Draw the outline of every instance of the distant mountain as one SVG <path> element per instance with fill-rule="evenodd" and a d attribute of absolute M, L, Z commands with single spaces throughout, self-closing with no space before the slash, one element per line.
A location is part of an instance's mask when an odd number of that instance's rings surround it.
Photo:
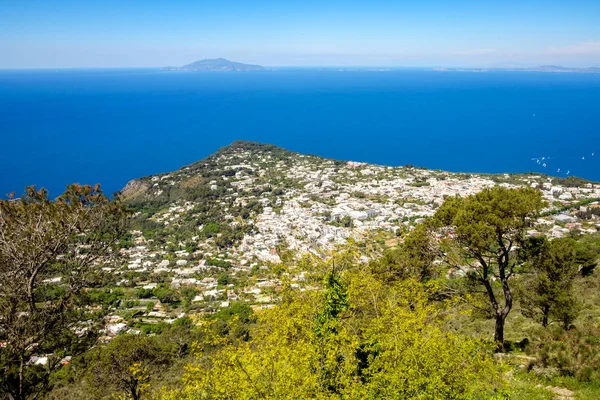
<path fill-rule="evenodd" d="M 204 59 L 179 67 L 166 67 L 165 70 L 178 71 L 262 71 L 266 69 L 261 66 L 235 62 L 222 58 L 218 58 L 216 59 Z"/>

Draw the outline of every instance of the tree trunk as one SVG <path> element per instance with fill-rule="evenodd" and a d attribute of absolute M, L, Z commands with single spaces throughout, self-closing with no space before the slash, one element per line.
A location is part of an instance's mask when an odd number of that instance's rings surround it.
<path fill-rule="evenodd" d="M 131 387 L 131 391 L 132 399 L 135 400 L 139 400 L 141 396 L 141 394 L 137 389 L 137 385 Z"/>
<path fill-rule="evenodd" d="M 547 305 L 546 304 L 543 308 L 542 324 L 544 328 L 548 326 L 549 316 L 549 306 Z"/>
<path fill-rule="evenodd" d="M 19 387 L 18 398 L 22 399 L 24 397 L 23 394 L 23 390 L 24 372 L 24 368 L 25 364 L 23 355 L 21 354 L 20 358 L 19 377 Z"/>
<path fill-rule="evenodd" d="M 497 345 L 497 351 L 501 353 L 504 349 L 504 328 L 506 315 L 503 313 L 496 313 L 495 333 L 494 338 Z"/>
<path fill-rule="evenodd" d="M 498 345 L 498 351 L 504 351 L 504 333 L 505 321 L 512 308 L 513 302 L 512 294 L 508 282 L 508 277 L 506 273 L 507 264 L 508 260 L 508 256 L 506 256 L 506 263 L 500 266 L 499 274 L 501 279 L 504 297 L 504 307 L 500 310 L 496 310 L 496 316 L 495 339 Z"/>

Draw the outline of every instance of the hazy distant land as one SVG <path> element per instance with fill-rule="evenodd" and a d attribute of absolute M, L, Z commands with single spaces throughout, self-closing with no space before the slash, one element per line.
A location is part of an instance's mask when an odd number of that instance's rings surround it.
<path fill-rule="evenodd" d="M 235 62 L 222 58 L 215 59 L 204 59 L 179 67 L 166 67 L 165 70 L 174 71 L 250 71 L 262 71 L 266 69 L 261 66 Z"/>
<path fill-rule="evenodd" d="M 544 65 L 544 66 L 517 68 L 446 68 L 442 67 L 436 68 L 432 68 L 432 70 L 439 71 L 477 72 L 507 71 L 522 72 L 538 72 L 561 73 L 600 73 L 600 68 L 593 67 L 585 68 L 574 68 L 551 65 Z"/>
<path fill-rule="evenodd" d="M 535 72 L 560 73 L 600 73 L 600 68 L 596 67 L 579 68 L 575 68 L 552 65 L 544 65 L 532 67 L 467 67 L 463 68 L 459 67 L 443 67 L 421 68 L 427 70 L 443 72 Z M 214 59 L 203 59 L 180 67 L 172 66 L 163 68 L 162 70 L 173 71 L 264 71 L 268 69 L 262 66 L 231 61 L 224 58 L 218 58 Z M 405 69 L 404 67 L 374 66 L 368 67 L 321 67 L 320 70 L 327 71 L 336 70 L 342 72 L 363 71 L 388 72 L 400 69 Z M 410 68 L 413 69 L 422 69 L 420 68 Z"/>

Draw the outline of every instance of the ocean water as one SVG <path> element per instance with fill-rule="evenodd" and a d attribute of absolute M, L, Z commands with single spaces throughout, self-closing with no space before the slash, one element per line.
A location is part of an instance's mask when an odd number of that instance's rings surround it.
<path fill-rule="evenodd" d="M 13 191 L 21 193 L 25 185 L 35 184 L 48 188 L 52 195 L 58 195 L 68 183 L 100 183 L 109 194 L 121 189 L 130 179 L 173 170 L 202 158 L 237 139 L 272 143 L 295 151 L 346 160 L 363 161 L 395 166 L 409 164 L 435 169 L 469 172 L 542 172 L 559 176 L 574 175 L 600 181 L 600 74 L 573 74 L 498 72 L 483 73 L 401 70 L 385 72 L 357 71 L 284 70 L 249 73 L 215 73 L 167 72 L 154 69 L 119 69 L 115 70 L 70 70 L 0 71 L 0 196 Z"/>

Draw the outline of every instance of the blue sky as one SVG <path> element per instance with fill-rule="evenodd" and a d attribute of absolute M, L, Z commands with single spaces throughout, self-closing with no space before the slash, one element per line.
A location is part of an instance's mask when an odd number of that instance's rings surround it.
<path fill-rule="evenodd" d="M 555 64 L 578 67 L 600 65 L 600 0 L 522 0 L 518 1 L 462 0 L 369 0 L 365 1 L 311 0 L 208 0 L 183 1 L 171 0 L 106 0 L 100 1 L 0 0 L 0 68 L 115 67 L 132 67 L 181 65 L 198 59 L 223 57 L 238 61 L 273 66 L 395 66 L 504 67 Z"/>

